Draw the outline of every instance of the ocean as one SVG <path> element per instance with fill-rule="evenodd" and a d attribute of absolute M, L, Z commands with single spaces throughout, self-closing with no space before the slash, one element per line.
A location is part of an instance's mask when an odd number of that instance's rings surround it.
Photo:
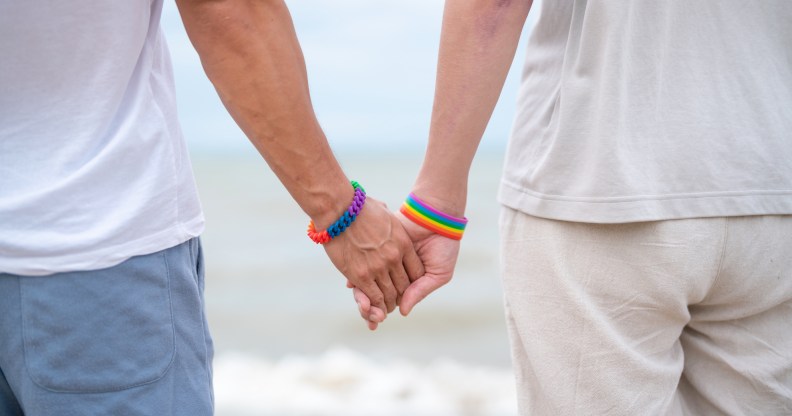
<path fill-rule="evenodd" d="M 478 155 L 472 168 L 466 217 L 470 218 L 454 279 L 417 306 L 409 318 L 393 312 L 377 331 L 369 331 L 361 319 L 345 281 L 318 247 L 304 235 L 308 220 L 260 157 L 252 151 L 238 155 L 193 155 L 194 170 L 207 221 L 203 241 L 207 271 L 206 302 L 208 317 L 216 348 L 215 365 L 216 406 L 218 416 L 267 415 L 361 415 L 504 416 L 517 414 L 502 302 L 502 290 L 498 273 L 497 186 L 502 167 L 502 154 L 488 150 Z M 360 182 L 370 195 L 397 209 L 410 189 L 422 159 L 422 151 L 351 153 L 337 155 L 349 177 Z"/>

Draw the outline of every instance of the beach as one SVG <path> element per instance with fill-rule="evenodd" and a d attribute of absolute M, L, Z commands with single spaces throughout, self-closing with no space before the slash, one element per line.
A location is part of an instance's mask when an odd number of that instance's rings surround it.
<path fill-rule="evenodd" d="M 502 165 L 502 153 L 489 151 L 478 155 L 472 168 L 466 217 L 470 218 L 454 279 L 420 304 L 408 318 L 392 313 L 376 332 L 369 331 L 360 317 L 345 281 L 328 260 L 322 248 L 309 241 L 304 232 L 308 220 L 263 161 L 252 151 L 225 155 L 193 155 L 193 166 L 207 221 L 203 241 L 207 274 L 206 287 L 207 314 L 216 347 L 215 380 L 217 415 L 227 415 L 515 415 L 516 408 L 498 272 L 497 185 Z M 339 159 L 350 178 L 359 181 L 373 197 L 386 202 L 391 209 L 397 209 L 410 188 L 421 162 L 422 152 L 351 152 L 338 152 Z"/>

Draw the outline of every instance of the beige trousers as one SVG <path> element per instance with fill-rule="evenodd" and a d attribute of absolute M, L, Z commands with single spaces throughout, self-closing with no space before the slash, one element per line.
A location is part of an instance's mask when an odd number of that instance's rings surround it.
<path fill-rule="evenodd" d="M 692 219 L 622 224 L 587 224 L 540 219 L 505 207 L 501 215 L 502 267 L 506 307 L 521 415 L 792 415 L 792 216 L 764 216 Z"/>

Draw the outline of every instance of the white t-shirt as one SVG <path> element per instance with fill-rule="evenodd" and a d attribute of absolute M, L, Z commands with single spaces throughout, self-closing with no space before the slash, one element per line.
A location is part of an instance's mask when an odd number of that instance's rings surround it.
<path fill-rule="evenodd" d="M 87 0 L 62 2 L 27 0 L 0 3 L 0 272 L 27 275 L 47 275 L 55 272 L 98 269 L 115 265 L 133 256 L 151 253 L 176 245 L 202 233 L 203 218 L 187 153 L 177 119 L 174 86 L 168 51 L 159 26 L 162 0 L 95 1 Z"/>
<path fill-rule="evenodd" d="M 567 0 L 545 2 L 529 41 L 516 119 L 500 191 L 500 201 L 507 206 L 540 217 L 581 222 L 612 223 L 699 217 L 775 214 L 792 214 L 792 1 L 786 0 L 672 0 L 660 1 Z"/>

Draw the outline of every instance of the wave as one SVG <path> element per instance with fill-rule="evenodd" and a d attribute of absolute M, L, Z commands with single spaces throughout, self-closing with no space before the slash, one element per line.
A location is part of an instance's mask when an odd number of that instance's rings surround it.
<path fill-rule="evenodd" d="M 375 361 L 363 354 L 346 348 L 332 348 L 320 356 L 290 356 L 274 361 L 244 353 L 224 353 L 216 358 L 214 368 L 215 402 L 218 416 L 268 415 L 287 416 L 406 416 L 512 416 L 517 414 L 513 376 L 511 370 L 465 364 L 448 359 L 438 359 L 426 365 L 406 360 Z"/>

